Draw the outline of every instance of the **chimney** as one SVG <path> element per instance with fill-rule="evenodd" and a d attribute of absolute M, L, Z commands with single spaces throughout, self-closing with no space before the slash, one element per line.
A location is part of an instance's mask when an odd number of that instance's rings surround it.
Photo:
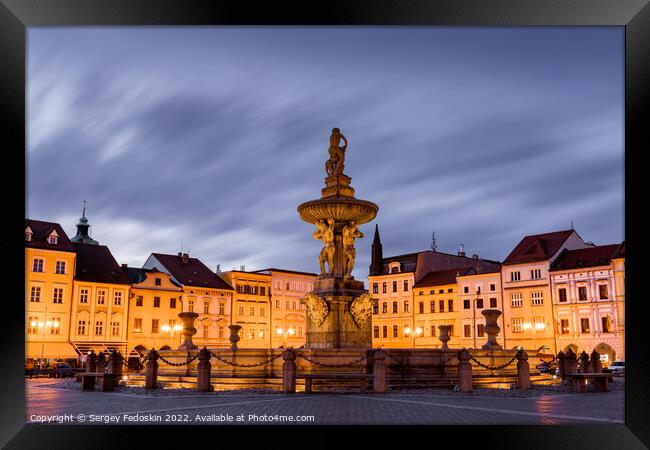
<path fill-rule="evenodd" d="M 217 274 L 221 273 L 221 271 L 220 264 L 217 264 L 216 271 Z"/>
<path fill-rule="evenodd" d="M 464 244 L 460 244 L 460 247 L 458 252 L 458 256 L 465 257 Z"/>
<path fill-rule="evenodd" d="M 188 264 L 189 262 L 189 255 L 187 253 L 183 253 L 178 256 L 181 256 L 182 262 L 184 264 Z"/>
<path fill-rule="evenodd" d="M 126 263 L 122 263 L 124 264 L 121 264 L 121 267 L 125 269 L 126 268 L 128 267 Z"/>
<path fill-rule="evenodd" d="M 473 253 L 472 258 L 477 260 L 479 259 L 479 255 L 478 254 L 474 254 Z"/>
<path fill-rule="evenodd" d="M 240 267 L 240 271 L 245 272 L 245 265 L 241 265 Z"/>

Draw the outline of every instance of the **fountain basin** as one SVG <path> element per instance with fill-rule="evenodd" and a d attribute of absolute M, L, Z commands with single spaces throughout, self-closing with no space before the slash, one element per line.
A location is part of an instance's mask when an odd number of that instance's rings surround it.
<path fill-rule="evenodd" d="M 297 210 L 302 220 L 313 224 L 319 220 L 333 219 L 337 222 L 343 222 L 354 221 L 358 224 L 363 224 L 372 221 L 376 216 L 378 209 L 377 205 L 368 201 L 342 197 L 334 197 L 308 201 L 298 206 Z"/>

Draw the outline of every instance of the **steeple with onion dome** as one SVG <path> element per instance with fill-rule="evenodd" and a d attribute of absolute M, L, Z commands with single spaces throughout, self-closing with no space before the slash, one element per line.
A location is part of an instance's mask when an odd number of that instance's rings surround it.
<path fill-rule="evenodd" d="M 83 204 L 82 216 L 76 226 L 77 230 L 77 234 L 70 240 L 73 242 L 80 242 L 90 244 L 99 245 L 98 241 L 92 239 L 89 235 L 89 231 L 90 225 L 87 218 L 85 216 L 86 206 L 86 202 L 84 199 Z"/>

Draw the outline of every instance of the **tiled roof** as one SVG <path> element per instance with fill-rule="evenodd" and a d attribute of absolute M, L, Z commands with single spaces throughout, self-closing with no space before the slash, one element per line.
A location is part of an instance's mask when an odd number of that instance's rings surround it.
<path fill-rule="evenodd" d="M 548 233 L 529 236 L 525 236 L 504 261 L 504 264 L 522 263 L 547 259 L 554 255 L 575 230 L 564 230 L 555 232 Z"/>
<path fill-rule="evenodd" d="M 30 219 L 25 219 L 25 230 L 28 226 L 32 231 L 32 238 L 30 242 L 25 242 L 26 247 L 47 249 L 63 251 L 74 252 L 75 250 L 68 236 L 58 223 L 48 222 Z M 58 236 L 58 242 L 54 245 L 48 243 L 47 238 L 54 229 Z"/>
<path fill-rule="evenodd" d="M 456 277 L 464 274 L 471 268 L 465 267 L 463 268 L 430 272 L 424 276 L 421 280 L 414 284 L 413 288 L 417 288 L 435 286 L 447 285 L 456 283 Z"/>
<path fill-rule="evenodd" d="M 609 265 L 613 256 L 619 248 L 621 244 L 614 244 L 610 245 L 597 246 L 580 249 L 570 250 L 564 250 L 556 259 L 549 270 L 553 271 L 575 269 L 585 267 L 592 267 Z"/>
<path fill-rule="evenodd" d="M 181 256 L 156 253 L 151 253 L 172 275 L 177 280 L 184 285 L 197 287 L 201 287 L 226 290 L 234 290 L 228 283 L 214 273 L 197 258 L 187 258 L 187 262 L 185 265 Z"/>
<path fill-rule="evenodd" d="M 71 244 L 74 248 L 77 254 L 77 260 L 75 270 L 75 279 L 81 281 L 117 284 L 130 284 L 129 277 L 124 273 L 123 269 L 116 261 L 107 246 L 76 242 Z"/>
<path fill-rule="evenodd" d="M 625 258 L 625 241 L 623 241 L 613 256 L 612 259 L 623 258 Z"/>
<path fill-rule="evenodd" d="M 252 273 L 267 274 L 267 275 L 272 273 L 270 272 L 280 272 L 294 274 L 312 276 L 317 277 L 318 275 L 314 273 L 303 272 L 299 271 L 285 269 L 275 268 L 267 268 L 269 269 L 264 269 L 250 272 Z"/>
<path fill-rule="evenodd" d="M 143 282 L 146 278 L 148 273 L 161 273 L 157 268 L 150 269 L 131 267 L 124 267 L 123 265 L 123 270 L 130 280 L 131 284 L 137 284 Z M 179 285 L 174 282 L 173 278 L 169 277 L 171 283 L 177 286 Z M 167 274 L 164 275 L 167 276 Z"/>

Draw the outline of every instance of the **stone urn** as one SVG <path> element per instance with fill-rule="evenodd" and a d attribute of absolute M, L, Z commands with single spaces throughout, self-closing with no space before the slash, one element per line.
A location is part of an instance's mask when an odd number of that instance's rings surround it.
<path fill-rule="evenodd" d="M 234 350 L 238 350 L 237 343 L 240 339 L 239 332 L 240 331 L 242 327 L 239 325 L 229 325 L 228 328 L 230 329 L 231 335 L 230 333 L 231 350 L 236 351 Z"/>
<path fill-rule="evenodd" d="M 198 313 L 192 312 L 182 312 L 177 315 L 183 322 L 183 328 L 181 334 L 183 335 L 184 339 L 183 343 L 179 346 L 178 350 L 193 350 L 198 348 L 192 341 L 192 336 L 196 334 L 197 330 L 194 326 L 194 320 L 198 317 Z"/>
<path fill-rule="evenodd" d="M 482 349 L 491 350 L 501 350 L 502 346 L 497 343 L 496 336 L 500 332 L 500 328 L 497 323 L 497 319 L 501 314 L 501 310 L 493 309 L 482 310 L 482 314 L 486 317 L 486 322 L 484 330 L 488 338 L 487 343 L 482 346 Z"/>
<path fill-rule="evenodd" d="M 439 340 L 440 340 L 442 344 L 441 346 L 441 350 L 446 351 L 450 350 L 447 343 L 450 339 L 449 332 L 451 328 L 451 325 L 439 325 L 438 328 L 440 332 L 439 335 Z"/>

